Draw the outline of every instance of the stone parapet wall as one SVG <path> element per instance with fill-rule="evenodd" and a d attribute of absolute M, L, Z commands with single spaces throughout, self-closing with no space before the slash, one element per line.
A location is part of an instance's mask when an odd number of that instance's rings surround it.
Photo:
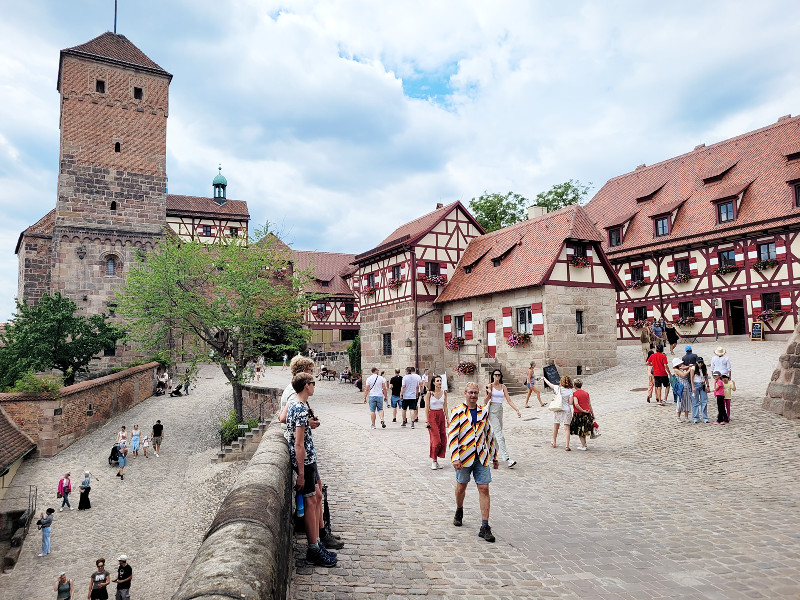
<path fill-rule="evenodd" d="M 348 353 L 345 351 L 329 351 L 325 352 L 317 352 L 314 356 L 313 360 L 314 360 L 316 369 L 319 369 L 322 365 L 326 365 L 328 368 L 336 370 L 338 374 L 350 366 L 349 357 Z"/>
<path fill-rule="evenodd" d="M 800 419 L 800 327 L 797 327 L 791 337 L 785 353 L 780 356 L 778 366 L 773 372 L 764 397 L 762 401 L 762 408 L 792 419 Z"/>
<path fill-rule="evenodd" d="M 288 596 L 292 550 L 293 527 L 292 516 L 292 475 L 288 448 L 279 423 L 274 422 L 266 431 L 257 451 L 228 494 L 210 527 L 203 542 L 172 600 L 220 600 L 224 598 L 244 598 L 256 600 L 284 599 Z"/>
<path fill-rule="evenodd" d="M 245 418 L 254 417 L 259 417 L 262 422 L 269 421 L 273 415 L 277 412 L 280 406 L 280 399 L 284 389 L 266 387 L 255 384 L 242 385 L 242 391 L 243 411 Z"/>
<path fill-rule="evenodd" d="M 112 417 L 129 409 L 152 395 L 156 380 L 157 361 L 114 374 L 62 388 L 57 397 L 35 394 L 7 393 L 0 394 L 0 404 L 17 425 L 37 443 L 38 456 L 45 457 L 54 456 L 80 438 L 108 422 Z"/>

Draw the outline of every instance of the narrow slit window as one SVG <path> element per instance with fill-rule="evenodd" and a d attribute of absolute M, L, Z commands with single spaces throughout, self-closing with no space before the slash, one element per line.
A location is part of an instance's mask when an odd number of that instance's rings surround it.
<path fill-rule="evenodd" d="M 576 334 L 583 334 L 584 330 L 583 311 L 576 310 Z"/>
<path fill-rule="evenodd" d="M 140 101 L 143 99 L 143 89 L 140 87 L 134 87 L 134 99 Z"/>
<path fill-rule="evenodd" d="M 115 142 L 114 147 L 114 152 L 116 153 L 120 153 L 121 151 L 121 143 L 119 142 Z"/>
<path fill-rule="evenodd" d="M 106 262 L 106 274 L 109 275 L 115 275 L 116 269 L 116 262 L 115 258 L 111 257 L 109 257 Z"/>
<path fill-rule="evenodd" d="M 96 81 L 96 92 L 99 93 L 104 94 L 105 92 L 105 81 L 99 79 L 97 80 Z"/>
<path fill-rule="evenodd" d="M 117 210 L 117 203 L 116 201 L 112 201 L 110 206 L 110 210 L 115 211 Z"/>

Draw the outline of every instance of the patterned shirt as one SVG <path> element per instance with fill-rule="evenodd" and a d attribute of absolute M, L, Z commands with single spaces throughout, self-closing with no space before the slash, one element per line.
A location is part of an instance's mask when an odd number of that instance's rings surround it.
<path fill-rule="evenodd" d="M 286 418 L 287 440 L 290 452 L 293 467 L 297 468 L 297 461 L 295 449 L 295 438 L 296 428 L 300 426 L 304 426 L 304 439 L 305 457 L 304 464 L 307 465 L 313 464 L 317 462 L 311 431 L 309 409 L 305 403 L 295 399 L 289 405 Z"/>
<path fill-rule="evenodd" d="M 448 426 L 448 445 L 451 452 L 451 461 L 461 461 L 463 467 L 470 467 L 476 458 L 484 466 L 488 466 L 490 460 L 494 461 L 497 457 L 497 446 L 488 419 L 489 410 L 481 405 L 477 407 L 475 424 L 473 425 L 469 409 L 465 402 L 450 411 L 450 422 Z"/>

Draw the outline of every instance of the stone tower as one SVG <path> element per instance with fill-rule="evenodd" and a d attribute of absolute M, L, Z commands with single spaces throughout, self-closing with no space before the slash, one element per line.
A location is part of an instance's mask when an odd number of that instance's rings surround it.
<path fill-rule="evenodd" d="M 169 86 L 172 76 L 145 55 L 124 36 L 108 32 L 84 44 L 61 51 L 57 86 L 61 100 L 60 123 L 60 158 L 57 201 L 54 216 L 50 289 L 72 298 L 89 315 L 114 310 L 114 292 L 123 281 L 122 275 L 138 252 L 147 250 L 161 236 L 166 223 L 166 134 Z"/>

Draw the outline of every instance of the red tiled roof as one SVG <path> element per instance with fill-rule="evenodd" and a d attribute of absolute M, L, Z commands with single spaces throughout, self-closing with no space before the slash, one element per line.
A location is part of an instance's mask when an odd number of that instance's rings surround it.
<path fill-rule="evenodd" d="M 700 174 L 700 178 L 704 180 L 712 179 L 718 177 L 735 166 L 738 161 L 738 158 L 732 159 L 722 156 L 724 160 L 720 161 L 715 164 L 706 165 L 704 172 Z"/>
<path fill-rule="evenodd" d="M 342 277 L 350 270 L 350 264 L 356 256 L 351 254 L 305 251 L 296 251 L 292 251 L 295 270 L 311 269 L 316 279 L 303 291 L 319 293 L 332 296 L 345 296 L 352 297 L 353 293 Z M 328 282 L 328 287 L 323 287 L 321 282 Z"/>
<path fill-rule="evenodd" d="M 635 210 L 628 214 L 621 215 L 614 219 L 611 219 L 604 227 L 608 228 L 622 225 L 626 223 L 638 214 L 639 210 Z"/>
<path fill-rule="evenodd" d="M 177 216 L 185 214 L 204 216 L 219 216 L 249 219 L 249 215 L 247 202 L 235 200 L 227 200 L 225 204 L 221 206 L 215 202 L 213 198 L 168 194 L 167 197 L 167 216 Z"/>
<path fill-rule="evenodd" d="M 753 180 L 750 180 L 732 184 L 722 187 L 717 186 L 719 189 L 712 189 L 712 194 L 710 199 L 711 201 L 737 196 L 750 186 Z"/>
<path fill-rule="evenodd" d="M 666 184 L 666 180 L 657 180 L 654 182 L 650 181 L 646 182 L 646 186 L 640 189 L 635 195 L 638 200 L 642 200 L 654 195 L 657 192 Z"/>
<path fill-rule="evenodd" d="M 144 54 L 141 50 L 132 43 L 123 35 L 107 32 L 83 44 L 62 50 L 60 55 L 70 55 L 119 64 L 119 65 L 143 69 L 172 78 L 170 74 Z M 59 73 L 59 85 L 60 83 L 60 71 Z"/>
<path fill-rule="evenodd" d="M 566 240 L 600 242 L 603 238 L 580 206 L 569 206 L 558 211 L 474 238 L 468 245 L 457 268 L 435 303 L 440 303 L 540 285 L 545 282 Z M 486 254 L 501 248 L 511 249 L 501 261 L 497 268 Z M 471 273 L 466 273 L 462 267 L 472 264 Z"/>
<path fill-rule="evenodd" d="M 16 425 L 0 406 L 0 475 L 4 474 L 6 470 L 21 457 L 23 457 L 36 448 L 35 442 Z"/>
<path fill-rule="evenodd" d="M 483 233 L 483 229 L 459 200 L 433 211 L 414 220 L 400 226 L 379 244 L 375 247 L 363 253 L 356 255 L 355 260 L 360 261 L 375 254 L 385 251 L 402 244 L 412 244 L 427 233 L 438 223 L 455 208 L 459 207 L 471 219 L 478 230 Z"/>
<path fill-rule="evenodd" d="M 607 240 L 603 240 L 603 248 L 609 259 L 620 258 L 642 253 L 758 231 L 763 223 L 800 226 L 800 208 L 795 207 L 792 187 L 786 183 L 800 177 L 800 166 L 794 161 L 788 164 L 784 149 L 800 143 L 800 117 L 781 120 L 774 124 L 611 179 L 598 192 L 585 208 L 591 220 L 601 229 L 620 222 L 620 216 L 641 209 L 631 222 L 620 246 L 609 248 Z M 746 189 L 735 222 L 718 225 L 712 200 L 721 198 L 720 193 L 734 195 Z M 685 200 L 668 235 L 654 238 L 651 216 L 667 212 Z M 656 184 L 664 179 L 668 182 L 653 199 L 643 203 L 637 203 L 636 193 L 651 183 Z M 702 176 L 735 163 L 720 183 L 704 185 Z"/>
<path fill-rule="evenodd" d="M 15 248 L 15 254 L 18 254 L 20 246 L 25 235 L 30 235 L 51 237 L 55 223 L 55 209 L 53 209 L 38 221 L 21 232 L 18 238 L 18 241 Z"/>

